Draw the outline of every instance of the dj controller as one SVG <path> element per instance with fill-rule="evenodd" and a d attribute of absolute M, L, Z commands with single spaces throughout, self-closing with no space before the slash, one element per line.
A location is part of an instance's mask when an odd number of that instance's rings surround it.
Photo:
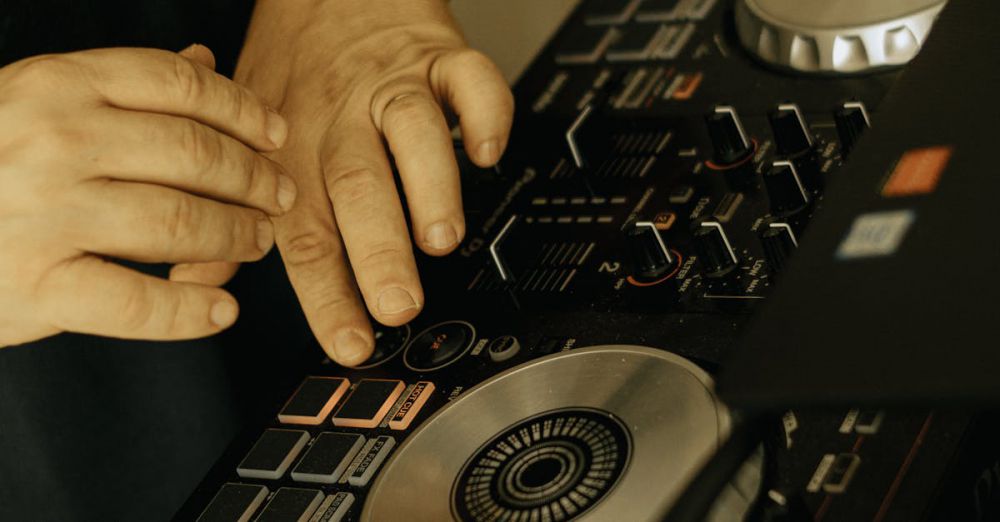
<path fill-rule="evenodd" d="M 226 521 L 661 520 L 681 498 L 684 488 L 743 419 L 713 392 L 713 377 L 782 276 L 801 242 L 809 240 L 809 221 L 827 205 L 826 187 L 851 181 L 850 158 L 869 127 L 879 126 L 879 109 L 925 38 L 943 3 L 929 1 L 905 11 L 901 22 L 855 23 L 861 36 L 831 35 L 832 29 L 793 35 L 805 12 L 778 22 L 760 0 L 593 0 L 580 4 L 514 87 L 518 109 L 507 154 L 495 169 L 476 168 L 458 148 L 468 233 L 457 252 L 445 258 L 419 258 L 427 305 L 416 321 L 395 329 L 375 324 L 377 344 L 373 357 L 357 368 L 342 368 L 325 359 L 270 404 L 261 404 L 261 424 L 248 427 L 232 444 L 176 516 L 176 520 Z M 799 408 L 773 414 L 763 439 L 716 500 L 707 520 L 830 521 L 992 520 L 997 514 L 994 482 L 1000 481 L 995 420 L 967 412 L 859 407 L 838 409 Z M 885 46 L 867 47 L 877 31 Z M 859 18 L 879 9 L 857 8 Z"/>

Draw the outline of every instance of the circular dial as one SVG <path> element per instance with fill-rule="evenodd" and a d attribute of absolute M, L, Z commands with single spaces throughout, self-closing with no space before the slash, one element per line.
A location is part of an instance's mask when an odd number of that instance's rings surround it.
<path fill-rule="evenodd" d="M 888 66 L 905 64 L 916 55 L 927 36 L 936 17 L 944 6 L 946 0 L 838 0 L 739 0 L 735 8 L 737 33 L 742 44 L 764 62 L 804 72 L 857 73 Z"/>
<path fill-rule="evenodd" d="M 646 347 L 613 345 L 576 349 L 536 359 L 501 373 L 468 390 L 436 412 L 400 445 L 369 491 L 360 521 L 455 520 L 461 502 L 471 514 L 479 500 L 460 500 L 474 485 L 469 471 L 483 464 L 482 453 L 506 440 L 513 428 L 527 429 L 529 440 L 536 440 L 531 430 L 538 429 L 536 453 L 527 453 L 526 443 L 504 458 L 503 473 L 489 480 L 493 493 L 481 502 L 502 502 L 511 510 L 529 511 L 543 500 L 573 496 L 582 474 L 594 469 L 597 448 L 615 449 L 615 456 L 602 461 L 611 471 L 592 495 L 574 504 L 594 520 L 660 520 L 695 471 L 728 435 L 730 419 L 725 406 L 714 396 L 710 377 L 692 362 L 664 351 Z M 587 423 L 592 442 L 585 442 L 554 429 L 556 420 L 575 416 Z"/>
<path fill-rule="evenodd" d="M 501 519 L 516 520 L 549 520 L 556 522 L 582 515 L 601 500 L 615 485 L 627 466 L 630 448 L 627 431 L 610 413 L 589 409 L 569 408 L 541 414 L 513 425 L 486 443 L 468 460 L 453 487 L 453 509 L 458 520 L 480 521 Z"/>

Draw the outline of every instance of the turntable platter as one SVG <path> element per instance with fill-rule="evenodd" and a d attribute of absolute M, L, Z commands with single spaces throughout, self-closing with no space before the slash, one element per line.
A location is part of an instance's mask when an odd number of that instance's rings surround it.
<path fill-rule="evenodd" d="M 600 346 L 570 351 L 535 360 L 498 375 L 473 388 L 431 417 L 399 448 L 370 492 L 361 519 L 366 521 L 515 520 L 567 520 L 582 516 L 589 520 L 647 520 L 661 517 L 698 467 L 728 436 L 729 418 L 727 410 L 714 396 L 710 377 L 690 361 L 660 350 L 634 346 Z"/>

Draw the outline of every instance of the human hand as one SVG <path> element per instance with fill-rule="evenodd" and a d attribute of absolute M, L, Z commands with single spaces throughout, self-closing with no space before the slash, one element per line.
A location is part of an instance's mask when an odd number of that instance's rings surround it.
<path fill-rule="evenodd" d="M 442 108 L 446 106 L 458 116 L 465 148 L 474 162 L 484 167 L 496 164 L 506 146 L 513 113 L 513 98 L 500 72 L 487 57 L 468 48 L 442 0 L 339 0 L 305 3 L 295 0 L 259 0 L 235 76 L 289 119 L 289 141 L 283 149 L 269 154 L 295 178 L 301 193 L 295 209 L 274 220 L 276 243 L 314 335 L 331 358 L 343 365 L 359 365 L 370 355 L 375 341 L 361 299 L 374 319 L 389 326 L 404 324 L 416 316 L 423 305 L 423 295 L 404 214 L 386 152 L 386 143 L 400 175 L 410 215 L 415 243 L 427 254 L 438 256 L 452 252 L 465 234 L 458 173 L 451 136 Z"/>
<path fill-rule="evenodd" d="M 196 46 L 184 54 L 145 49 L 108 49 L 34 57 L 0 68 L 0 245 L 0 346 L 23 343 L 65 331 L 129 338 L 182 339 L 207 336 L 231 325 L 239 313 L 235 299 L 222 289 L 190 282 L 169 281 L 141 274 L 106 260 L 102 256 L 145 262 L 251 261 L 261 258 L 273 244 L 273 229 L 267 216 L 284 214 L 293 204 L 297 189 L 277 164 L 254 151 L 275 151 L 287 138 L 287 124 L 253 94 L 198 63 L 211 63 L 211 52 Z"/>

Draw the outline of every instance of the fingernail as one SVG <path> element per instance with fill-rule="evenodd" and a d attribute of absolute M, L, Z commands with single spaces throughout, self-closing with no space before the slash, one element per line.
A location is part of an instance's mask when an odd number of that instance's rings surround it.
<path fill-rule="evenodd" d="M 458 243 L 458 237 L 454 227 L 449 223 L 443 221 L 430 225 L 426 230 L 426 243 L 434 249 L 446 249 L 451 247 Z"/>
<path fill-rule="evenodd" d="M 238 314 L 238 309 L 236 305 L 229 301 L 219 301 L 213 305 L 210 311 L 210 321 L 216 326 L 222 328 L 228 327 L 235 322 Z"/>
<path fill-rule="evenodd" d="M 286 212 L 290 210 L 293 206 L 297 195 L 297 189 L 295 184 L 289 176 L 279 175 L 278 182 L 278 190 L 277 197 L 278 203 L 281 209 Z"/>
<path fill-rule="evenodd" d="M 268 251 L 272 245 L 273 237 L 273 229 L 270 221 L 263 219 L 257 222 L 256 240 L 259 248 L 263 251 Z"/>
<path fill-rule="evenodd" d="M 266 115 L 266 132 L 269 139 L 275 147 L 279 147 L 283 146 L 288 134 L 288 129 L 287 124 L 282 116 L 281 116 L 271 108 L 267 108 Z"/>
<path fill-rule="evenodd" d="M 496 140 L 488 140 L 480 145 L 478 149 L 478 157 L 481 162 L 491 165 L 495 164 L 498 160 L 497 156 L 499 148 Z"/>
<path fill-rule="evenodd" d="M 412 309 L 417 308 L 417 304 L 409 292 L 399 287 L 395 287 L 384 290 L 380 293 L 378 299 L 378 308 L 381 313 L 391 315 L 397 314 Z"/>
<path fill-rule="evenodd" d="M 333 349 L 338 363 L 345 366 L 353 366 L 362 363 L 368 356 L 370 349 L 369 343 L 359 334 L 351 330 L 343 330 L 335 335 Z"/>

